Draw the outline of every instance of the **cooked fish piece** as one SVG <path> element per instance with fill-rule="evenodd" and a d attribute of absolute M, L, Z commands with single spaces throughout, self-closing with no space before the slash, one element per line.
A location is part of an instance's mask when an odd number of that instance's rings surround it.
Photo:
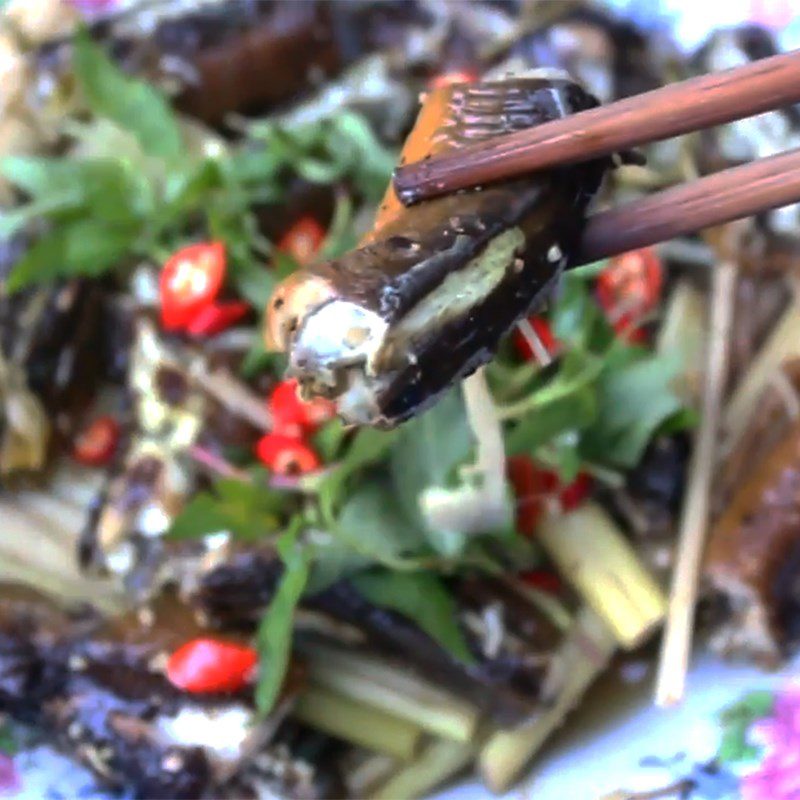
<path fill-rule="evenodd" d="M 786 650 L 800 639 L 798 627 L 800 542 L 800 427 L 796 412 L 797 390 L 800 385 L 800 361 L 785 362 L 759 400 L 758 411 L 738 446 L 731 452 L 720 469 L 716 489 L 720 513 L 710 535 L 704 572 L 712 587 L 728 605 L 726 622 L 716 632 L 715 644 L 725 651 L 743 653 L 775 665 Z"/>
<path fill-rule="evenodd" d="M 518 319 L 545 301 L 578 245 L 586 207 L 600 183 L 608 160 L 564 168 L 448 195 L 405 209 L 389 186 L 374 227 L 357 250 L 293 275 L 273 293 L 268 311 L 268 340 L 290 354 L 290 373 L 298 378 L 305 395 L 319 394 L 338 399 L 341 415 L 348 421 L 390 428 L 429 407 L 448 387 L 491 359 L 501 339 Z M 428 94 L 400 161 L 421 159 L 504 133 L 526 128 L 597 105 L 595 99 L 574 83 L 549 71 L 547 77 L 536 75 L 439 88 Z"/>

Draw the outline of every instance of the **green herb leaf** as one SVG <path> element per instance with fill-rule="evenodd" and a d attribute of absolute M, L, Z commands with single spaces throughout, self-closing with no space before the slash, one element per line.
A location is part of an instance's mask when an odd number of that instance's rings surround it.
<path fill-rule="evenodd" d="M 362 469 L 387 457 L 399 434 L 399 430 L 389 431 L 381 431 L 370 428 L 362 428 L 357 433 L 341 461 L 317 483 L 308 485 L 309 490 L 318 492 L 322 512 L 326 523 L 332 524 L 336 516 L 336 510 L 343 498 L 343 491 L 350 477 Z"/>
<path fill-rule="evenodd" d="M 439 401 L 433 408 L 402 426 L 396 443 L 391 452 L 390 465 L 393 482 L 400 502 L 419 526 L 424 529 L 426 525 L 420 509 L 420 498 L 423 491 L 432 486 L 446 487 L 456 466 L 464 462 L 474 449 L 474 439 L 467 417 L 460 389 L 454 389 Z"/>
<path fill-rule="evenodd" d="M 216 532 L 227 531 L 233 536 L 244 541 L 256 541 L 278 530 L 282 521 L 282 515 L 286 510 L 291 498 L 285 493 L 275 491 L 266 486 L 234 479 L 221 479 L 214 484 L 213 492 L 202 492 L 193 497 L 174 521 L 168 535 L 174 539 L 184 539 L 195 538 Z"/>
<path fill-rule="evenodd" d="M 405 514 L 402 507 L 387 481 L 373 479 L 361 484 L 349 497 L 343 508 L 335 527 L 335 533 L 356 553 L 388 566 L 402 567 L 401 556 L 424 542 L 423 536 Z"/>
<path fill-rule="evenodd" d="M 285 568 L 276 592 L 259 626 L 256 642 L 259 653 L 259 675 L 255 693 L 256 706 L 260 715 L 267 715 L 272 711 L 284 681 L 291 654 L 292 630 L 295 610 L 308 582 L 309 572 L 308 554 L 297 543 L 299 525 L 295 525 L 278 539 L 277 545 Z"/>
<path fill-rule="evenodd" d="M 474 662 L 457 619 L 457 606 L 441 580 L 431 573 L 422 572 L 402 573 L 383 570 L 372 570 L 350 578 L 352 584 L 368 601 L 378 606 L 392 609 L 413 621 L 435 641 L 457 659 L 467 663 Z"/>
<path fill-rule="evenodd" d="M 99 116 L 105 117 L 136 136 L 146 154 L 168 158 L 176 158 L 181 152 L 181 137 L 175 117 L 166 98 L 152 86 L 142 81 L 132 78 L 121 71 L 99 46 L 92 41 L 86 31 L 82 31 L 75 39 L 73 62 L 76 76 L 91 110 Z"/>
<path fill-rule="evenodd" d="M 8 292 L 14 292 L 29 285 L 55 279 L 80 275 L 95 276 L 118 264 L 119 260 L 134 246 L 138 232 L 136 228 L 118 226 L 93 219 L 80 219 L 65 223 L 36 242 L 15 265 L 7 281 Z"/>
<path fill-rule="evenodd" d="M 683 404 L 670 385 L 679 368 L 678 360 L 670 356 L 655 355 L 637 358 L 627 365 L 616 368 L 607 367 L 600 380 L 598 388 L 599 407 L 596 422 L 582 437 L 581 451 L 588 459 L 625 468 L 633 467 L 638 463 L 651 438 L 663 423 L 682 409 Z"/>
<path fill-rule="evenodd" d="M 68 212 L 83 210 L 86 216 L 117 224 L 129 224 L 148 210 L 151 199 L 143 195 L 147 187 L 141 184 L 123 162 L 108 158 L 90 160 L 58 158 L 12 156 L 0 160 L 0 174 L 33 198 L 33 202 L 20 211 L 30 215 L 33 210 L 38 215 L 54 218 Z"/>
<path fill-rule="evenodd" d="M 507 455 L 515 455 L 523 453 L 533 453 L 536 449 L 549 442 L 564 431 L 577 431 L 587 428 L 596 419 L 598 408 L 596 389 L 593 385 L 585 385 L 530 414 L 522 416 L 505 438 Z"/>
<path fill-rule="evenodd" d="M 0 726 L 0 753 L 8 756 L 12 756 L 16 755 L 20 748 L 18 738 L 10 723 L 6 722 Z"/>
<path fill-rule="evenodd" d="M 313 437 L 314 448 L 324 462 L 327 463 L 336 459 L 339 454 L 347 434 L 347 429 L 344 423 L 340 419 L 336 418 L 325 424 Z"/>
<path fill-rule="evenodd" d="M 747 742 L 748 731 L 753 722 L 770 714 L 774 704 L 774 697 L 773 692 L 762 690 L 749 693 L 740 701 L 726 709 L 721 715 L 721 720 L 723 724 L 723 732 L 716 759 L 723 763 L 732 763 L 754 759 L 758 757 L 760 750 Z"/>

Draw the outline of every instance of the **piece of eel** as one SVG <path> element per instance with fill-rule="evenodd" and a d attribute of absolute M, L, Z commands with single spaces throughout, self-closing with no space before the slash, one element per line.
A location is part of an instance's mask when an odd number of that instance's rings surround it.
<path fill-rule="evenodd" d="M 523 316 L 545 302 L 579 243 L 586 209 L 610 161 L 606 160 L 539 173 L 453 194 L 404 208 L 390 185 L 373 228 L 355 251 L 291 275 L 275 292 L 269 304 L 267 338 L 272 346 L 289 352 L 289 372 L 298 378 L 303 394 L 338 398 L 340 414 L 346 421 L 390 428 L 428 408 L 448 387 L 491 359 L 505 333 Z M 495 81 L 454 85 L 429 92 L 402 153 L 401 162 L 414 161 L 508 132 L 519 130 L 595 106 L 597 101 L 573 81 L 549 71 Z"/>

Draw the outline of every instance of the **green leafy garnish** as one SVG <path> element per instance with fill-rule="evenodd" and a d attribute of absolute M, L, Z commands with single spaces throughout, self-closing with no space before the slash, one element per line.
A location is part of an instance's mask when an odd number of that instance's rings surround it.
<path fill-rule="evenodd" d="M 726 709 L 721 716 L 723 727 L 722 737 L 716 758 L 723 763 L 731 763 L 756 759 L 759 755 L 760 749 L 748 743 L 747 738 L 748 729 L 757 720 L 769 715 L 774 705 L 774 695 L 771 691 L 762 690 L 748 693 L 743 699 Z"/>
<path fill-rule="evenodd" d="M 9 756 L 14 756 L 19 750 L 20 744 L 14 730 L 8 722 L 0 724 L 0 753 Z"/>
<path fill-rule="evenodd" d="M 416 549 L 424 540 L 420 531 L 409 518 L 405 507 L 387 480 L 372 479 L 362 482 L 348 498 L 335 525 L 336 534 L 343 539 L 353 551 L 378 563 L 399 568 L 404 566 L 401 556 Z"/>
<path fill-rule="evenodd" d="M 260 715 L 268 715 L 274 707 L 285 678 L 291 654 L 292 632 L 294 612 L 307 584 L 309 573 L 308 553 L 298 543 L 297 538 L 299 526 L 295 525 L 278 539 L 277 546 L 284 565 L 284 571 L 274 596 L 259 626 L 256 641 L 259 654 L 259 675 L 255 693 L 256 706 Z"/>
<path fill-rule="evenodd" d="M 460 389 L 455 389 L 442 398 L 433 408 L 402 426 L 390 457 L 390 466 L 394 487 L 400 501 L 412 520 L 423 530 L 428 527 L 420 509 L 420 499 L 423 492 L 431 486 L 448 487 L 454 468 L 465 461 L 474 447 L 474 437 L 468 422 Z"/>
<path fill-rule="evenodd" d="M 468 648 L 464 635 L 457 621 L 457 606 L 439 578 L 428 572 L 401 573 L 375 569 L 353 577 L 351 581 L 355 588 L 372 604 L 391 609 L 409 618 L 454 657 L 466 663 L 473 663 L 474 659 Z"/>
<path fill-rule="evenodd" d="M 282 515 L 286 510 L 290 500 L 287 494 L 273 490 L 266 486 L 235 479 L 220 479 L 214 484 L 213 492 L 200 492 L 191 499 L 174 521 L 168 535 L 174 539 L 187 539 L 224 531 L 243 541 L 256 541 L 276 532 L 282 524 Z"/>
<path fill-rule="evenodd" d="M 590 430 L 584 434 L 581 449 L 586 458 L 601 460 L 616 467 L 631 468 L 637 464 L 657 429 L 683 408 L 683 402 L 670 386 L 680 367 L 677 358 L 655 355 L 638 358 L 617 369 L 605 371 L 598 384 L 598 415 Z"/>
<path fill-rule="evenodd" d="M 532 377 L 527 364 L 513 369 L 505 365 L 494 371 L 502 378 L 497 390 L 503 392 L 503 384 L 517 386 L 512 400 L 501 407 L 501 415 L 511 422 L 506 433 L 506 450 L 509 455 L 530 454 L 557 471 L 563 481 L 570 481 L 587 462 L 601 471 L 632 468 L 639 462 L 648 444 L 659 431 L 675 432 L 691 425 L 694 420 L 671 385 L 681 366 L 678 358 L 653 354 L 640 347 L 628 344 L 617 336 L 591 295 L 589 280 L 595 277 L 602 265 L 591 265 L 568 273 L 550 311 L 549 318 L 554 334 L 562 344 L 563 351 L 558 363 Z"/>
<path fill-rule="evenodd" d="M 108 118 L 124 129 L 129 131 L 137 138 L 146 154 L 166 158 L 173 158 L 180 154 L 182 147 L 180 133 L 174 116 L 165 97 L 150 85 L 124 74 L 105 53 L 102 48 L 93 42 L 86 31 L 82 31 L 75 39 L 73 63 L 76 77 L 89 107 L 98 116 Z"/>

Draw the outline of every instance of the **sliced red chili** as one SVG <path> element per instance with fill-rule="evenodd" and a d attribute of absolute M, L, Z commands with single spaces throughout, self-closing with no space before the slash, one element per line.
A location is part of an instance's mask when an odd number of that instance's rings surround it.
<path fill-rule="evenodd" d="M 272 417 L 274 432 L 301 438 L 304 433 L 311 433 L 322 424 L 336 416 L 336 407 L 334 403 L 323 398 L 316 398 L 310 401 L 305 401 L 298 395 L 298 382 L 292 378 L 279 383 L 271 393 L 268 406 Z"/>
<path fill-rule="evenodd" d="M 507 459 L 507 474 L 514 490 L 516 501 L 516 524 L 518 532 L 525 536 L 533 536 L 542 515 L 546 499 L 556 491 L 558 483 L 555 473 L 542 469 L 528 456 L 512 456 Z"/>
<path fill-rule="evenodd" d="M 517 578 L 530 587 L 552 594 L 557 594 L 562 590 L 563 586 L 562 582 L 557 574 L 547 570 L 541 569 L 535 569 L 520 574 Z"/>
<path fill-rule="evenodd" d="M 618 332 L 635 329 L 637 325 L 645 316 L 656 308 L 660 300 L 664 277 L 661 261 L 653 248 L 643 248 L 614 257 L 597 278 L 597 297 L 609 320 Z"/>
<path fill-rule="evenodd" d="M 326 232 L 320 223 L 312 217 L 308 216 L 299 218 L 280 239 L 277 246 L 280 251 L 289 254 L 298 264 L 307 264 L 318 252 L 325 238 Z"/>
<path fill-rule="evenodd" d="M 258 660 L 258 655 L 253 648 L 212 638 L 196 638 L 184 644 L 170 656 L 167 664 L 166 673 L 170 682 L 179 689 L 193 693 L 235 692 L 246 686 L 253 674 Z"/>
<path fill-rule="evenodd" d="M 540 316 L 531 316 L 528 320 L 534 332 L 547 352 L 551 357 L 555 356 L 560 348 L 559 342 L 554 335 L 548 321 L 544 318 Z M 518 353 L 525 361 L 537 358 L 528 339 L 521 330 L 517 327 L 514 333 L 514 343 Z"/>
<path fill-rule="evenodd" d="M 278 433 L 270 433 L 265 435 L 257 442 L 256 449 L 257 457 L 271 470 L 279 475 L 289 476 L 305 474 L 320 469 L 320 461 L 313 449 L 304 442 L 296 437 Z"/>
<path fill-rule="evenodd" d="M 92 466 L 103 466 L 109 463 L 114 456 L 120 437 L 120 425 L 113 417 L 105 415 L 95 419 L 79 433 L 74 442 L 73 453 L 74 459 L 85 465 Z"/>
<path fill-rule="evenodd" d="M 205 336 L 212 336 L 222 332 L 246 317 L 250 309 L 249 305 L 242 301 L 231 301 L 227 302 L 214 302 L 198 310 L 188 323 L 186 329 L 189 334 L 196 337 Z"/>
<path fill-rule="evenodd" d="M 559 494 L 560 503 L 563 511 L 570 511 L 576 508 L 587 498 L 591 491 L 593 484 L 592 478 L 586 473 L 580 472 L 573 481 L 562 488 Z"/>
<path fill-rule="evenodd" d="M 168 330 L 178 330 L 185 326 L 206 306 L 211 304 L 218 294 L 224 279 L 226 267 L 226 257 L 223 242 L 210 242 L 190 245 L 181 249 L 168 259 L 161 272 L 160 280 L 161 317 L 164 328 Z"/>
<path fill-rule="evenodd" d="M 545 509 L 545 504 L 549 501 L 557 501 L 562 511 L 570 511 L 579 506 L 590 493 L 592 486 L 591 477 L 582 472 L 569 484 L 563 486 L 556 472 L 537 465 L 535 461 L 527 456 L 512 456 L 507 459 L 507 474 L 515 493 L 517 514 L 516 519 L 518 532 L 526 536 L 533 536 Z"/>

